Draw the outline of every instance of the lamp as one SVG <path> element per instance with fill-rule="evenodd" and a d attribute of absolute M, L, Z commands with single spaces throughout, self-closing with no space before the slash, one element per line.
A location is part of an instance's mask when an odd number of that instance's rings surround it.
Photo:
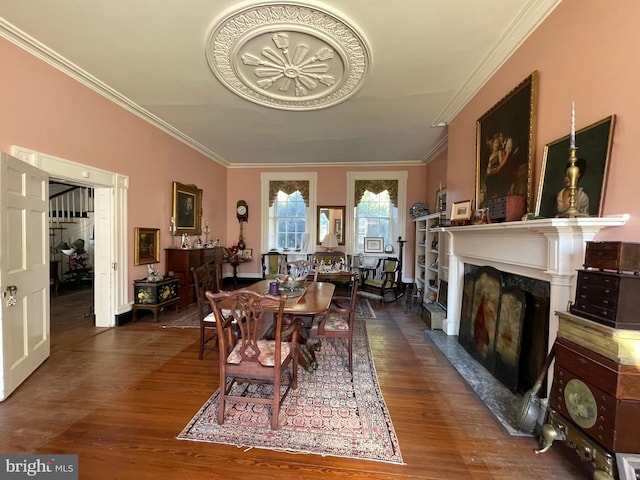
<path fill-rule="evenodd" d="M 75 250 L 76 249 L 72 247 L 66 242 L 62 242 L 55 248 L 68 256 L 72 254 Z"/>
<path fill-rule="evenodd" d="M 338 241 L 336 235 L 332 233 L 328 233 L 324 238 L 321 244 L 322 247 L 326 248 L 328 252 L 332 252 L 334 249 L 338 247 Z"/>

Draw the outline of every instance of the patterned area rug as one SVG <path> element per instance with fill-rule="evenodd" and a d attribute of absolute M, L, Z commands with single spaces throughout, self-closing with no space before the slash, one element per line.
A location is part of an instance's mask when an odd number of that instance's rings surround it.
<path fill-rule="evenodd" d="M 346 365 L 346 345 L 342 339 L 323 340 L 321 350 L 317 353 L 318 369 L 310 373 L 300 368 L 297 389 L 291 391 L 282 406 L 279 418 L 279 430 L 270 429 L 270 406 L 240 402 L 228 405 L 224 423 L 218 426 L 216 419 L 218 407 L 218 391 L 209 399 L 179 435 L 178 439 L 226 444 L 246 448 L 260 448 L 295 453 L 305 453 L 352 458 L 403 464 L 398 441 L 385 403 L 379 387 L 367 337 L 365 322 L 359 319 L 355 321 L 354 338 L 354 372 L 352 377 Z M 264 385 L 256 386 L 243 385 L 233 392 L 248 396 L 266 394 L 272 387 Z"/>
<path fill-rule="evenodd" d="M 167 318 L 161 325 L 162 328 L 199 328 L 199 322 L 196 308 L 192 307 L 181 314 L 175 315 L 162 313 L 161 320 L 167 314 Z M 372 318 L 376 318 L 375 312 L 368 300 L 363 298 L 358 298 L 356 316 L 363 319 Z"/>

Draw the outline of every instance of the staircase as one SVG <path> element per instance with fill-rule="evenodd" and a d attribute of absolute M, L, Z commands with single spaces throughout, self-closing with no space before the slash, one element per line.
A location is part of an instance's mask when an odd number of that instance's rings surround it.
<path fill-rule="evenodd" d="M 63 244 L 71 245 L 78 239 L 84 240 L 85 248 L 89 255 L 89 263 L 93 257 L 94 219 L 93 215 L 94 209 L 94 188 L 69 185 L 54 182 L 50 182 L 49 211 L 49 217 L 51 264 L 51 279 L 53 283 L 55 292 L 57 292 L 60 282 L 66 282 L 77 277 L 76 273 L 89 273 L 88 270 L 81 272 L 75 270 L 70 272 L 73 261 L 69 256 L 62 253 Z"/>
<path fill-rule="evenodd" d="M 50 225 L 58 225 L 61 223 L 73 222 L 76 218 L 88 218 L 90 212 L 94 212 L 94 193 L 93 188 L 65 185 L 66 189 L 54 194 L 50 191 L 49 206 L 49 211 Z M 51 184 L 50 189 L 57 185 L 62 184 Z"/>

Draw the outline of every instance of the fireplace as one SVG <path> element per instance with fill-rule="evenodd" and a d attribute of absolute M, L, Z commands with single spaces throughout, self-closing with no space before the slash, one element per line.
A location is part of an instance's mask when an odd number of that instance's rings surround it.
<path fill-rule="evenodd" d="M 465 265 L 493 267 L 503 273 L 547 283 L 549 287 L 548 301 L 545 306 L 547 326 L 545 330 L 544 349 L 548 351 L 555 339 L 558 327 L 558 320 L 554 312 L 566 310 L 569 301 L 574 300 L 576 271 L 583 266 L 586 242 L 593 240 L 597 232 L 603 228 L 624 225 L 628 219 L 628 214 L 603 217 L 558 218 L 442 228 L 447 234 L 445 266 L 448 270 L 447 318 L 443 322 L 443 331 L 448 335 L 459 335 L 464 287 Z M 530 344 L 523 344 L 522 349 L 532 348 Z M 551 383 L 552 375 L 548 375 L 547 386 Z"/>
<path fill-rule="evenodd" d="M 464 287 L 458 341 L 462 347 L 512 392 L 522 394 L 532 388 L 540 372 L 548 351 L 549 295 L 550 286 L 548 282 L 500 271 L 492 267 L 464 264 Z M 542 388 L 540 395 L 545 396 L 546 389 Z"/>

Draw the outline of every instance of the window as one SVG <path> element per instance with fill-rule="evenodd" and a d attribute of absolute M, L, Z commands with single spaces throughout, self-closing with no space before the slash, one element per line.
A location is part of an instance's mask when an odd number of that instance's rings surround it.
<path fill-rule="evenodd" d="M 385 245 L 392 244 L 396 237 L 397 227 L 397 209 L 390 200 L 389 192 L 385 190 L 378 194 L 366 190 L 360 202 L 355 209 L 355 215 L 357 228 L 355 245 L 357 251 L 364 251 L 364 237 L 382 237 Z"/>
<path fill-rule="evenodd" d="M 307 208 L 300 191 L 296 190 L 293 194 L 288 194 L 282 191 L 278 192 L 276 200 L 270 210 L 271 215 L 274 219 L 275 231 L 275 245 L 271 248 L 294 250 L 300 248 L 302 243 L 302 236 L 307 230 L 306 226 Z"/>
<path fill-rule="evenodd" d="M 405 237 L 407 173 L 406 171 L 382 171 L 378 172 L 347 172 L 347 212 L 353 212 L 353 217 L 351 222 L 352 230 L 346 232 L 350 252 L 357 253 L 364 251 L 364 237 L 377 237 L 382 238 L 385 246 L 390 245 L 397 249 L 397 243 L 398 237 Z"/>
<path fill-rule="evenodd" d="M 261 214 L 262 230 L 261 249 L 263 253 L 273 249 L 281 250 L 288 249 L 293 251 L 299 248 L 304 251 L 309 245 L 309 238 L 314 238 L 315 230 L 316 190 L 317 174 L 313 172 L 288 173 L 284 172 L 262 172 L 261 177 Z"/>

